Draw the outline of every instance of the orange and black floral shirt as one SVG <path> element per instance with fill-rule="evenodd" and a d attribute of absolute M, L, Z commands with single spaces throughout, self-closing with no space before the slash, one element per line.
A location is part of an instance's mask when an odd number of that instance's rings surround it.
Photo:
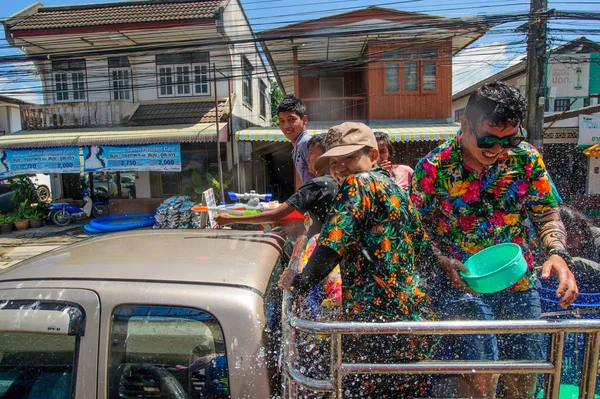
<path fill-rule="evenodd" d="M 528 143 L 523 143 L 507 152 L 492 165 L 481 173 L 465 167 L 459 143 L 460 131 L 457 136 L 435 149 L 419 162 L 413 175 L 411 189 L 411 198 L 422 214 L 429 234 L 443 254 L 464 262 L 472 255 L 492 245 L 512 242 L 521 246 L 528 265 L 528 273 L 507 291 L 523 291 L 532 287 L 536 279 L 533 257 L 529 246 L 533 231 L 528 215 L 532 213 L 542 213 L 557 205 L 544 163 L 538 151 Z"/>
<path fill-rule="evenodd" d="M 379 167 L 366 172 L 359 172 L 349 175 L 340 188 L 322 228 L 319 244 L 336 251 L 343 258 L 340 264 L 342 280 L 342 302 L 344 318 L 348 320 L 373 322 L 433 320 L 433 314 L 430 309 L 429 300 L 420 277 L 427 272 L 426 263 L 432 259 L 431 250 L 417 210 L 408 197 L 407 193 L 391 180 L 389 173 Z"/>

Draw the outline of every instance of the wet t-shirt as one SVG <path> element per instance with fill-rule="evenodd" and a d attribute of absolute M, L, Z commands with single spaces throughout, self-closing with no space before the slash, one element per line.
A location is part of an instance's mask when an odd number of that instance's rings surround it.
<path fill-rule="evenodd" d="M 338 191 L 338 185 L 330 174 L 314 178 L 299 188 L 297 192 L 286 201 L 287 205 L 302 213 L 307 213 L 305 220 L 307 228 L 307 236 L 310 237 L 320 232 L 322 224 L 326 217 Z"/>

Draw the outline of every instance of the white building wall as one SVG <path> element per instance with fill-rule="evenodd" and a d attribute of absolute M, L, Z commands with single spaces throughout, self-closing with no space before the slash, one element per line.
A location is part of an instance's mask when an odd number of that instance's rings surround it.
<path fill-rule="evenodd" d="M 110 86 L 108 70 L 108 62 L 106 56 L 102 57 L 86 59 L 86 70 L 88 94 L 88 102 L 111 101 L 110 90 Z"/>
<path fill-rule="evenodd" d="M 9 134 L 21 130 L 21 122 L 20 109 L 18 105 L 8 104 L 0 104 L 0 134 Z"/>
<path fill-rule="evenodd" d="M 9 121 L 10 106 L 1 106 L 0 104 L 0 134 L 3 134 L 2 135 L 11 133 L 10 120 Z"/>
<path fill-rule="evenodd" d="M 22 129 L 21 122 L 21 117 L 20 108 L 16 106 L 14 107 L 10 107 L 9 109 L 10 127 L 10 133 L 17 132 L 15 131 L 19 131 Z"/>
<path fill-rule="evenodd" d="M 149 55 L 145 56 L 130 56 L 130 64 L 132 64 L 132 69 L 134 93 L 134 101 L 139 102 L 154 100 L 158 98 L 157 94 L 156 79 L 156 74 L 155 55 Z"/>
<path fill-rule="evenodd" d="M 231 57 L 233 66 L 232 73 L 236 78 L 234 91 L 237 95 L 234 111 L 236 118 L 234 125 L 234 132 L 253 125 L 262 126 L 269 126 L 271 117 L 269 104 L 267 104 L 266 117 L 260 117 L 260 106 L 259 81 L 263 81 L 267 88 L 267 103 L 269 99 L 270 85 L 265 66 L 261 58 L 254 40 L 254 36 L 249 25 L 242 23 L 247 19 L 238 1 L 230 0 L 226 7 L 223 18 L 225 36 L 236 44 L 230 45 Z M 243 57 L 245 57 L 253 67 L 252 92 L 253 97 L 252 104 L 245 104 L 242 97 L 242 77 L 243 73 L 242 64 Z"/>

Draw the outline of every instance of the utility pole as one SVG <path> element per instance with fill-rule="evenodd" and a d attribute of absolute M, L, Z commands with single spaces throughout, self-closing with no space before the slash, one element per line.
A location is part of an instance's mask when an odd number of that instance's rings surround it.
<path fill-rule="evenodd" d="M 546 67 L 547 12 L 547 0 L 531 0 L 529 25 L 527 43 L 527 100 L 526 127 L 528 134 L 528 141 L 543 152 L 543 122 L 545 101 Z"/>

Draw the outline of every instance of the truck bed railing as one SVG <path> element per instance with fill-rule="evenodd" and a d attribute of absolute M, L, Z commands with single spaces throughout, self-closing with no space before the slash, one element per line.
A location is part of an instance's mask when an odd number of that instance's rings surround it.
<path fill-rule="evenodd" d="M 346 375 L 357 374 L 464 374 L 473 373 L 496 374 L 545 374 L 544 397 L 555 399 L 559 397 L 561 375 L 566 333 L 577 333 L 584 334 L 585 340 L 579 399 L 593 398 L 595 393 L 600 345 L 600 320 L 524 320 L 502 321 L 443 321 L 374 323 L 354 322 L 331 322 L 327 323 L 307 320 L 296 317 L 292 311 L 292 298 L 285 292 L 283 306 L 283 352 L 284 398 L 296 398 L 296 387 L 300 386 L 316 392 L 329 392 L 334 399 L 343 398 L 343 379 Z M 342 336 L 351 334 L 356 335 L 449 335 L 472 334 L 514 334 L 517 333 L 538 333 L 549 334 L 547 361 L 420 361 L 409 363 L 387 364 L 361 363 L 349 363 L 342 361 Z M 292 366 L 296 355 L 296 331 L 330 336 L 330 377 L 323 380 L 308 377 Z"/>

